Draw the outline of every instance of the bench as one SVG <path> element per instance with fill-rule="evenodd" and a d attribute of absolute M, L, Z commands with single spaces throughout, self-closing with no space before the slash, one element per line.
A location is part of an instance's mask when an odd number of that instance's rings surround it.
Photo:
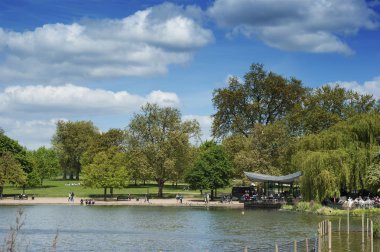
<path fill-rule="evenodd" d="M 117 199 L 116 197 L 117 201 L 121 201 L 125 200 L 126 201 L 130 201 L 131 199 L 131 197 L 129 196 L 123 195 L 119 195 L 118 197 L 117 195 Z"/>
<path fill-rule="evenodd" d="M 1 194 L 0 197 L 0 199 L 5 198 L 13 198 L 21 194 Z"/>

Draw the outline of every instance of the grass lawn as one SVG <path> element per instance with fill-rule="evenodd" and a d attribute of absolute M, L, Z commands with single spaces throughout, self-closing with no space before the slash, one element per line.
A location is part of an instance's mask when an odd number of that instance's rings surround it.
<path fill-rule="evenodd" d="M 104 192 L 102 188 L 87 188 L 81 185 L 81 181 L 73 180 L 66 180 L 57 179 L 53 180 L 48 180 L 44 181 L 43 185 L 35 188 L 25 188 L 25 194 L 30 195 L 34 195 L 38 197 L 68 197 L 69 192 L 74 192 L 76 197 L 102 197 Z M 140 184 L 136 186 L 132 184 L 128 187 L 123 189 L 113 189 L 113 195 L 125 195 L 130 194 L 136 196 L 142 196 L 148 193 L 154 197 L 158 194 L 158 189 L 157 184 L 150 182 L 145 185 Z M 177 188 L 170 183 L 167 183 L 164 188 L 164 197 L 172 197 L 174 198 L 177 193 L 189 197 L 202 197 L 199 190 L 183 190 L 183 188 L 188 186 L 185 184 L 178 184 Z M 17 194 L 22 193 L 22 188 L 17 187 L 10 185 L 4 187 L 3 194 Z M 231 190 L 231 187 L 222 189 L 218 189 L 218 194 L 230 194 Z M 109 195 L 109 190 L 106 191 Z M 210 193 L 210 190 L 206 191 Z"/>

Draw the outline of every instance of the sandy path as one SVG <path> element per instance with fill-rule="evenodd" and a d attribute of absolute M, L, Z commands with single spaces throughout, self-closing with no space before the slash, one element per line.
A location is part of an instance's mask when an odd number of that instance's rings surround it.
<path fill-rule="evenodd" d="M 216 202 L 210 202 L 206 205 L 202 200 L 191 198 L 186 199 L 185 197 L 182 204 L 176 202 L 176 199 L 150 199 L 149 203 L 144 201 L 144 198 L 137 201 L 134 199 L 130 201 L 122 201 L 110 200 L 106 201 L 100 200 L 95 200 L 95 205 L 128 205 L 151 206 L 196 206 L 201 207 L 210 206 L 215 207 L 238 208 L 244 208 L 243 204 L 238 202 L 224 203 Z M 58 197 L 37 197 L 33 200 L 30 198 L 26 200 L 15 200 L 12 198 L 4 198 L 0 200 L 0 205 L 27 205 L 50 204 L 63 204 L 70 205 L 68 204 L 76 205 L 80 205 L 80 198 L 75 198 L 74 202 L 68 202 L 68 198 Z"/>

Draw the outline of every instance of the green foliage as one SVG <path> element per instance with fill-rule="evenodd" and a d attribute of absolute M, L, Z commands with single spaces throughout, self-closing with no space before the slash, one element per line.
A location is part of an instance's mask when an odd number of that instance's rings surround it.
<path fill-rule="evenodd" d="M 54 149 L 57 153 L 60 161 L 60 164 L 63 170 L 64 178 L 65 180 L 68 173 L 71 179 L 76 175 L 76 179 L 79 179 L 79 175 L 81 168 L 80 161 L 84 152 L 88 149 L 91 141 L 94 138 L 98 135 L 98 131 L 91 121 L 80 121 L 76 122 L 68 121 L 58 121 L 55 135 L 53 137 L 52 142 Z"/>
<path fill-rule="evenodd" d="M 301 188 L 305 199 L 323 200 L 326 197 L 339 196 L 340 191 L 350 191 L 368 188 L 372 186 L 376 186 L 377 166 L 373 163 L 372 156 L 379 151 L 379 142 L 375 139 L 379 139 L 380 133 L 380 115 L 375 113 L 370 113 L 363 115 L 358 115 L 347 120 L 339 123 L 328 129 L 318 134 L 314 134 L 303 137 L 298 141 L 296 154 L 293 157 L 293 165 L 303 171 L 303 176 L 301 180 Z M 367 182 L 371 184 L 364 184 Z"/>
<path fill-rule="evenodd" d="M 125 153 L 118 151 L 116 147 L 112 147 L 107 150 L 100 152 L 94 156 L 93 163 L 84 166 L 82 171 L 83 179 L 83 184 L 88 187 L 100 188 L 104 188 L 105 197 L 106 199 L 106 188 L 122 188 L 127 186 L 129 181 L 128 164 L 128 160 Z"/>
<path fill-rule="evenodd" d="M 300 104 L 306 91 L 301 82 L 295 78 L 287 79 L 275 73 L 265 71 L 262 64 L 252 64 L 249 72 L 244 75 L 244 83 L 241 83 L 237 77 L 230 78 L 228 87 L 214 90 L 213 97 L 213 104 L 217 111 L 213 116 L 214 118 L 212 128 L 213 136 L 218 137 L 225 137 L 231 134 L 241 134 L 248 137 L 251 133 L 255 124 L 266 124 L 273 123 L 285 117 L 287 113 L 291 111 L 296 104 Z"/>
<path fill-rule="evenodd" d="M 374 98 L 370 95 L 360 95 L 357 93 L 346 89 L 337 85 L 334 86 L 327 85 L 314 89 L 310 89 L 308 93 L 303 97 L 303 101 L 296 106 L 294 108 L 291 112 L 287 114 L 287 120 L 293 133 L 300 135 L 314 133 L 319 133 L 328 129 L 338 123 L 359 114 L 365 114 L 376 110 L 376 103 Z"/>
<path fill-rule="evenodd" d="M 59 174 L 60 170 L 59 160 L 56 152 L 52 149 L 48 149 L 44 147 L 41 147 L 35 151 L 29 152 L 28 158 L 29 158 L 31 165 L 32 163 L 33 170 L 28 179 L 34 180 L 27 183 L 34 186 L 38 179 L 42 186 L 44 180 L 50 178 L 56 177 Z"/>
<path fill-rule="evenodd" d="M 186 176 L 186 180 L 192 188 L 203 189 L 210 189 L 214 190 L 220 188 L 228 186 L 231 178 L 232 178 L 232 168 L 231 164 L 226 155 L 222 146 L 218 145 L 215 142 L 207 141 L 200 146 L 200 153 L 196 159 L 193 167 Z"/>
<path fill-rule="evenodd" d="M 3 189 L 4 185 L 10 183 L 18 185 L 25 185 L 26 183 L 26 174 L 22 168 L 21 164 L 18 161 L 13 155 L 13 153 L 9 152 L 3 152 L 0 156 L 0 196 L 3 192 Z"/>
<path fill-rule="evenodd" d="M 181 116 L 178 110 L 170 107 L 162 108 L 154 104 L 143 105 L 141 114 L 135 114 L 130 123 L 127 132 L 127 151 L 138 154 L 137 159 L 143 161 L 140 166 L 137 160 L 131 160 L 135 165 L 137 164 L 138 169 L 149 169 L 155 181 L 157 181 L 159 189 L 158 196 L 162 197 L 165 182 L 169 180 L 177 180 L 182 174 L 189 162 L 190 155 L 188 153 L 191 147 L 189 138 L 199 136 L 199 124 L 195 121 L 189 121 L 181 122 Z M 144 174 L 149 174 L 149 172 L 144 172 Z M 135 176 L 139 173 L 134 172 Z"/>
<path fill-rule="evenodd" d="M 250 136 L 246 137 L 239 135 L 234 135 L 227 138 L 223 141 L 223 145 L 227 151 L 229 157 L 233 162 L 235 169 L 235 177 L 243 176 L 243 171 L 249 171 L 266 174 L 276 175 L 285 174 L 293 171 L 291 167 L 291 157 L 294 147 L 294 140 L 288 133 L 286 126 L 280 122 L 265 125 L 256 124 L 252 133 Z"/>
<path fill-rule="evenodd" d="M 13 156 L 18 162 L 21 166 L 24 171 L 28 173 L 32 171 L 32 166 L 28 160 L 25 148 L 24 148 L 16 141 L 10 138 L 0 131 L 0 157 L 4 152 L 12 153 Z"/>

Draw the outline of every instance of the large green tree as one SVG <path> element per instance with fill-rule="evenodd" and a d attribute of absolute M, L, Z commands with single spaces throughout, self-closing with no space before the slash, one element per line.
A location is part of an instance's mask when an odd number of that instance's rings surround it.
<path fill-rule="evenodd" d="M 272 72 L 265 71 L 262 64 L 252 64 L 249 72 L 245 74 L 243 84 L 236 76 L 229 79 L 228 87 L 214 90 L 213 97 L 213 104 L 217 111 L 213 116 L 212 134 L 216 137 L 224 137 L 233 134 L 241 134 L 247 137 L 252 133 L 255 124 L 269 124 L 285 117 L 287 113 L 293 109 L 295 105 L 301 103 L 303 97 L 306 91 L 301 82 L 295 78 L 287 79 L 282 76 Z"/>
<path fill-rule="evenodd" d="M 194 162 L 194 166 L 192 168 L 186 176 L 186 180 L 192 188 L 197 189 L 211 189 L 211 199 L 215 198 L 214 197 L 214 192 L 219 188 L 223 188 L 229 185 L 231 179 L 233 175 L 232 165 L 227 156 L 224 150 L 223 146 L 219 145 L 212 141 L 207 141 L 200 146 L 200 152 L 198 156 Z"/>
<path fill-rule="evenodd" d="M 8 152 L 2 152 L 0 155 L 0 197 L 3 193 L 3 189 L 5 184 L 11 183 L 17 185 L 25 185 L 26 183 L 26 174 L 22 168 L 21 164 L 19 162 L 15 157 L 13 153 L 6 151 Z"/>
<path fill-rule="evenodd" d="M 370 188 L 372 184 L 368 184 L 368 177 L 376 166 L 373 157 L 380 149 L 380 114 L 376 113 L 369 113 L 365 114 L 360 114 L 345 121 L 343 121 L 317 134 L 310 134 L 300 139 L 297 144 L 297 149 L 296 153 L 293 157 L 293 165 L 304 172 L 301 181 L 301 187 L 305 199 L 314 199 L 321 200 L 326 197 L 339 196 L 339 192 L 346 192 L 350 193 Z"/>
<path fill-rule="evenodd" d="M 178 167 L 186 156 L 182 155 L 191 147 L 190 140 L 191 137 L 197 137 L 199 134 L 199 124 L 195 121 L 181 121 L 181 115 L 178 109 L 167 107 L 160 107 L 155 104 L 148 104 L 142 107 L 142 113 L 134 115 L 127 130 L 127 148 L 130 150 L 135 150 L 139 155 L 143 155 L 147 163 L 143 166 L 151 169 L 153 176 L 158 185 L 158 197 L 162 197 L 164 185 L 166 181 L 175 179 L 178 171 Z"/>
<path fill-rule="evenodd" d="M 129 165 L 129 161 L 125 153 L 120 151 L 115 147 L 111 147 L 104 151 L 97 153 L 93 159 L 93 162 L 84 166 L 82 171 L 83 181 L 84 186 L 91 187 L 100 188 L 104 188 L 104 200 L 108 199 L 107 198 L 107 188 L 123 188 L 127 186 L 130 178 L 128 170 Z"/>
<path fill-rule="evenodd" d="M 53 149 L 49 149 L 44 147 L 41 147 L 34 151 L 29 152 L 29 159 L 32 164 L 33 169 L 31 177 L 34 181 L 38 180 L 39 184 L 42 185 L 44 180 L 57 176 L 60 172 L 60 167 L 59 160 L 57 154 Z"/>
<path fill-rule="evenodd" d="M 76 179 L 79 179 L 79 175 L 81 170 L 81 165 L 80 161 L 83 154 L 88 148 L 90 144 L 92 139 L 98 135 L 98 131 L 91 121 L 79 121 L 75 122 L 69 121 L 58 121 L 55 135 L 53 136 L 52 143 L 54 148 L 58 155 L 63 172 L 63 179 L 66 179 L 68 174 L 72 180 L 75 174 Z"/>

